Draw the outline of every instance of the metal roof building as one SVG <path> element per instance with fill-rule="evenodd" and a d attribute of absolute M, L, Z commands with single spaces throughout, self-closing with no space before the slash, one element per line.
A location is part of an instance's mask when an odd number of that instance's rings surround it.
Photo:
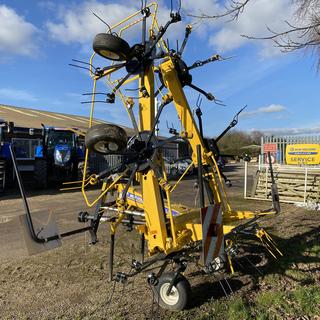
<path fill-rule="evenodd" d="M 0 118 L 8 122 L 10 121 L 14 122 L 14 125 L 19 127 L 34 128 L 42 128 L 41 123 L 47 126 L 64 127 L 78 128 L 83 131 L 87 129 L 89 124 L 89 117 L 67 114 L 53 112 L 33 109 L 0 104 Z M 121 126 L 126 131 L 129 136 L 133 134 L 133 129 L 127 127 Z M 98 124 L 105 123 L 109 122 L 101 120 L 97 119 L 93 119 L 93 125 Z"/>
<path fill-rule="evenodd" d="M 34 171 L 35 148 L 42 143 L 42 125 L 63 128 L 76 128 L 83 132 L 87 131 L 89 124 L 89 117 L 33 109 L 0 104 L 0 119 L 4 120 L 8 122 L 13 122 L 15 130 L 9 134 L 6 135 L 6 140 L 14 145 L 17 150 L 21 150 L 20 154 L 16 153 L 19 168 L 21 172 Z M 103 171 L 106 167 L 106 159 L 100 155 L 92 153 L 90 156 L 91 166 L 93 168 L 99 168 Z M 121 126 L 126 132 L 129 137 L 134 134 L 134 130 L 127 127 Z M 112 165 L 113 161 L 118 161 L 119 156 L 109 156 L 108 163 Z M 107 123 L 106 121 L 95 119 L 93 121 L 93 125 Z M 81 139 L 80 144 L 85 142 Z"/>
<path fill-rule="evenodd" d="M 63 128 L 77 128 L 81 131 L 87 131 L 89 124 L 89 117 L 54 112 L 14 106 L 0 104 L 0 118 L 8 122 L 13 122 L 15 127 L 20 127 L 28 129 L 40 129 L 42 128 L 41 124 L 48 126 Z M 13 135 L 11 141 L 27 150 L 29 160 L 34 160 L 34 149 L 36 145 L 41 144 L 41 137 L 37 136 L 30 136 L 20 137 Z M 176 159 L 180 157 L 188 155 L 188 149 L 185 142 L 175 141 L 167 144 L 163 149 L 163 155 L 170 159 Z M 134 129 L 120 125 L 126 132 L 129 138 L 135 134 Z M 109 123 L 106 121 L 94 118 L 93 125 L 105 123 Z M 165 139 L 165 137 L 159 137 L 159 139 Z"/>

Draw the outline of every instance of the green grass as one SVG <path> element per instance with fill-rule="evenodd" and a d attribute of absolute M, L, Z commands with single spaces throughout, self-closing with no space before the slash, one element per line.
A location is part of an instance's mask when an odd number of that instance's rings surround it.
<path fill-rule="evenodd" d="M 312 317 L 320 314 L 320 288 L 317 284 L 312 286 L 304 287 L 300 286 L 293 290 L 289 291 L 278 291 L 272 290 L 261 292 L 254 297 L 250 298 L 249 296 L 243 297 L 236 295 L 232 296 L 228 299 L 221 299 L 218 301 L 211 301 L 203 305 L 199 308 L 191 310 L 187 310 L 177 314 L 172 314 L 170 320 L 185 320 L 189 319 L 196 320 L 212 320 L 216 319 L 235 320 L 278 320 L 291 319 L 297 317 L 307 316 Z"/>
<path fill-rule="evenodd" d="M 287 248 L 287 253 L 278 260 L 275 261 L 267 267 L 265 276 L 259 277 L 259 281 L 262 285 L 260 290 L 249 291 L 245 292 L 239 292 L 227 298 L 223 298 L 218 300 L 211 300 L 194 309 L 186 310 L 177 314 L 171 314 L 169 318 L 172 320 L 213 320 L 217 319 L 234 320 L 283 320 L 306 316 L 311 318 L 320 315 L 320 287 L 315 273 L 311 272 L 304 268 L 299 268 L 299 264 L 305 265 L 312 262 L 315 265 L 319 265 L 319 260 L 320 246 L 312 242 L 302 241 L 292 243 L 292 246 Z"/>
<path fill-rule="evenodd" d="M 292 269 L 287 269 L 284 274 L 289 277 L 293 280 L 295 281 L 299 281 L 302 284 L 309 284 L 314 283 L 314 279 L 311 276 L 300 270 Z"/>
<path fill-rule="evenodd" d="M 299 307 L 299 309 L 303 314 L 310 315 L 319 315 L 320 313 L 320 287 L 317 285 L 313 286 L 310 286 L 306 288 L 305 287 L 299 288 L 295 291 L 293 293 L 293 300 L 297 302 Z"/>
<path fill-rule="evenodd" d="M 231 300 L 228 305 L 228 319 L 232 320 L 236 320 L 243 319 L 243 320 L 250 319 L 250 308 L 247 303 L 243 298 L 238 297 L 236 298 Z"/>
<path fill-rule="evenodd" d="M 319 286 L 311 286 L 307 287 L 299 287 L 294 290 L 286 292 L 277 292 L 273 291 L 262 293 L 257 296 L 255 303 L 256 308 L 260 314 L 265 315 L 265 319 L 282 319 L 287 317 L 308 316 L 314 316 L 320 314 L 320 290 Z"/>
<path fill-rule="evenodd" d="M 320 245 L 314 245 L 308 252 L 310 256 L 319 257 L 320 255 Z"/>

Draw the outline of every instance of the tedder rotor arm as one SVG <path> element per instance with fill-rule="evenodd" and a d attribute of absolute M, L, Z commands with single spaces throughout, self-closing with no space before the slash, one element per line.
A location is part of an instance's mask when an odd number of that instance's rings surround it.
<path fill-rule="evenodd" d="M 185 36 L 182 44 L 180 50 L 179 48 L 178 55 L 181 56 L 182 56 L 183 53 L 189 37 L 190 33 L 191 35 L 192 28 L 192 24 L 191 26 L 190 24 L 186 26 L 185 32 Z"/>
<path fill-rule="evenodd" d="M 224 136 L 225 136 L 226 133 L 232 128 L 237 125 L 238 121 L 239 114 L 248 106 L 243 107 L 236 115 L 235 115 L 233 119 L 230 123 L 228 127 L 214 140 L 217 142 Z"/>
<path fill-rule="evenodd" d="M 200 67 L 208 63 L 220 60 L 224 60 L 217 54 L 205 60 L 201 61 L 197 61 L 190 66 L 189 65 L 188 70 L 192 70 L 192 69 Z"/>
<path fill-rule="evenodd" d="M 202 89 L 191 83 L 189 83 L 188 86 L 200 93 L 204 95 L 209 101 L 214 101 L 216 100 L 214 96 L 209 92 L 207 92 Z"/>

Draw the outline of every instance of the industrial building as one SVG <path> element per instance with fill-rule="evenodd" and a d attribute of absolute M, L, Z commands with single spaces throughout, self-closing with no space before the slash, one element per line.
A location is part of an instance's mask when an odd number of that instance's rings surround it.
<path fill-rule="evenodd" d="M 33 166 L 36 147 L 42 143 L 42 125 L 55 127 L 68 128 L 76 128 L 84 133 L 89 126 L 89 118 L 84 116 L 74 115 L 41 110 L 32 109 L 0 104 L 0 119 L 13 123 L 15 129 L 7 137 L 15 148 L 19 167 L 22 172 L 30 172 L 34 170 Z M 173 160 L 182 157 L 188 156 L 188 149 L 187 144 L 181 141 L 168 143 L 163 150 L 164 157 Z M 106 157 L 96 154 L 91 154 L 90 159 L 91 167 L 98 171 L 106 169 L 107 166 L 111 166 L 121 160 L 121 156 L 110 156 Z M 128 127 L 121 126 L 126 132 L 129 138 L 134 134 L 134 130 Z M 98 124 L 107 123 L 109 122 L 98 119 L 93 119 L 93 125 Z M 81 143 L 84 143 L 83 138 Z"/>

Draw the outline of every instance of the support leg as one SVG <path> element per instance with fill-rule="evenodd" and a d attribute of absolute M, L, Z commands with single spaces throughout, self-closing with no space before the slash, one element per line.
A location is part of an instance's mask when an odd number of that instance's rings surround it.
<path fill-rule="evenodd" d="M 140 243 L 141 261 L 142 265 L 144 263 L 144 259 L 145 243 L 145 238 L 144 233 L 142 233 L 140 239 Z"/>
<path fill-rule="evenodd" d="M 113 268 L 114 252 L 115 235 L 111 234 L 110 243 L 109 260 L 109 281 L 112 281 L 113 277 Z"/>

